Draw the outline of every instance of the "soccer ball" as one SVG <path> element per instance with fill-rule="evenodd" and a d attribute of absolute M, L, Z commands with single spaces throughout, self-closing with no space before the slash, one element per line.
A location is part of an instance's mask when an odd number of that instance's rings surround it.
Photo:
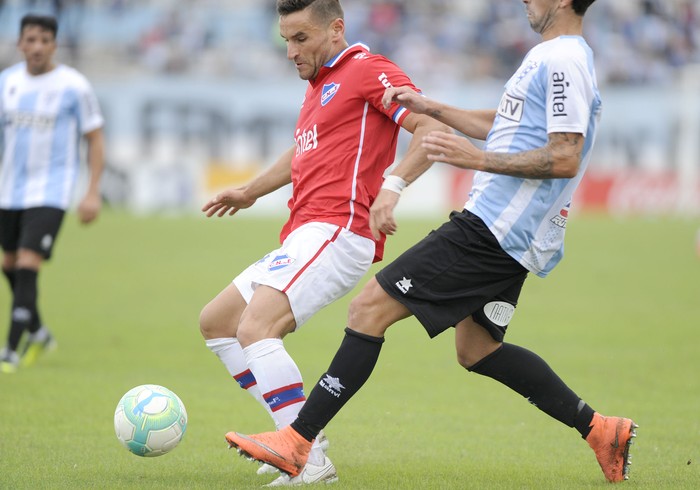
<path fill-rule="evenodd" d="M 153 457 L 163 455 L 175 448 L 183 437 L 187 424 L 187 413 L 184 405 L 177 395 L 168 389 L 158 385 L 147 384 L 135 387 L 124 394 L 117 405 L 114 416 L 115 431 L 118 439 L 129 451 L 138 456 Z"/>

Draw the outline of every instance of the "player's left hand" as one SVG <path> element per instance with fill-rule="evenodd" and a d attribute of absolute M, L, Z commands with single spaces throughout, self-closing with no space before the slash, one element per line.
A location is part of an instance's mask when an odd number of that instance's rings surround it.
<path fill-rule="evenodd" d="M 91 193 L 86 195 L 80 203 L 77 209 L 78 218 L 82 224 L 88 224 L 94 221 L 100 213 L 102 205 L 102 200 L 100 195 L 95 193 Z"/>
<path fill-rule="evenodd" d="M 423 137 L 422 147 L 428 151 L 427 159 L 434 162 L 442 162 L 462 168 L 471 169 L 479 169 L 480 163 L 484 157 L 484 152 L 472 144 L 468 138 L 454 134 L 442 132 L 434 131 Z"/>
<path fill-rule="evenodd" d="M 392 235 L 396 232 L 398 227 L 394 217 L 393 211 L 399 199 L 400 195 L 395 192 L 385 189 L 381 189 L 370 209 L 370 227 L 373 237 L 377 240 L 381 239 L 381 233 L 388 235 Z"/>

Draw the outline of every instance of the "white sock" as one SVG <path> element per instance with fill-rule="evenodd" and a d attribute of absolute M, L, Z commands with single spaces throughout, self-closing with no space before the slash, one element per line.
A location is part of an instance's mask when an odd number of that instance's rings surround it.
<path fill-rule="evenodd" d="M 294 421 L 305 401 L 302 378 L 301 374 L 297 366 L 285 349 L 281 339 L 263 339 L 243 349 L 247 362 L 248 367 L 254 375 L 261 391 L 269 406 L 278 429 L 285 427 Z M 315 441 L 308 460 L 312 465 L 323 465 L 326 456 Z"/>
<path fill-rule="evenodd" d="M 305 399 L 301 374 L 295 363 L 286 351 L 281 339 L 263 339 L 243 349 L 248 367 L 258 381 L 258 385 L 272 412 L 278 429 L 286 426 L 295 420 Z"/>
<path fill-rule="evenodd" d="M 220 338 L 206 340 L 206 345 L 222 362 L 230 374 L 238 383 L 240 387 L 244 389 L 254 397 L 265 409 L 271 417 L 275 420 L 269 407 L 263 397 L 260 389 L 253 374 L 249 371 L 242 348 L 236 338 Z"/>
<path fill-rule="evenodd" d="M 30 334 L 30 338 L 32 342 L 39 342 L 37 343 L 43 342 L 49 337 L 49 333 L 48 329 L 44 326 L 43 325 L 35 332 Z"/>

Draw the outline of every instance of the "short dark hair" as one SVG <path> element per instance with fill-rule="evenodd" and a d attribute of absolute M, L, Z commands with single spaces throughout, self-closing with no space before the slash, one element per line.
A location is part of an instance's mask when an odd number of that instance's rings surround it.
<path fill-rule="evenodd" d="M 47 15 L 28 14 L 22 17 L 20 27 L 20 36 L 27 26 L 38 26 L 44 29 L 52 32 L 55 38 L 58 31 L 58 24 L 55 17 Z"/>
<path fill-rule="evenodd" d="M 344 19 L 344 13 L 339 0 L 277 0 L 277 13 L 281 16 L 285 16 L 309 8 L 312 10 L 313 14 L 317 20 L 329 23 L 338 18 Z"/>
<path fill-rule="evenodd" d="M 596 0 L 573 0 L 572 5 L 574 11 L 578 16 L 583 16 L 592 3 Z"/>

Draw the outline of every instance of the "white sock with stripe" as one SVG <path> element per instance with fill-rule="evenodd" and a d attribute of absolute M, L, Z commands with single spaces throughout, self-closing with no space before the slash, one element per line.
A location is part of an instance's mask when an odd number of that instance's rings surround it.
<path fill-rule="evenodd" d="M 258 386 L 269 406 L 278 429 L 285 427 L 295 420 L 302 406 L 306 399 L 303 392 L 303 383 L 301 374 L 296 364 L 286 350 L 281 339 L 264 339 L 250 345 L 243 350 L 249 368 L 258 382 Z M 309 456 L 309 462 L 315 465 L 321 465 L 324 461 L 324 454 L 315 443 Z"/>
<path fill-rule="evenodd" d="M 230 374 L 238 384 L 255 398 L 259 404 L 263 406 L 274 421 L 275 419 L 267 403 L 264 398 L 255 378 L 248 368 L 243 350 L 236 338 L 220 338 L 206 340 L 206 345 L 222 362 Z"/>

